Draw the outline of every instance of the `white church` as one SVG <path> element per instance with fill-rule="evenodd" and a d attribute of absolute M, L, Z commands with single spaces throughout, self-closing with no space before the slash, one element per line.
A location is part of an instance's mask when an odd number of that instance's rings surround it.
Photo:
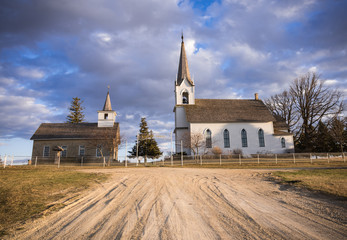
<path fill-rule="evenodd" d="M 203 137 L 202 144 L 198 154 L 207 154 L 212 152 L 212 148 L 217 146 L 222 150 L 222 154 L 230 154 L 241 150 L 244 155 L 267 153 L 285 153 L 294 152 L 293 134 L 288 131 L 288 126 L 282 121 L 275 118 L 263 102 L 259 98 L 256 92 L 254 99 L 195 99 L 195 84 L 190 76 L 183 38 L 182 36 L 181 50 L 177 78 L 175 81 L 175 105 L 174 109 L 175 117 L 175 139 L 176 153 L 181 152 L 181 144 L 194 136 L 199 135 Z M 194 154 L 188 144 L 182 144 L 183 151 L 189 155 Z"/>

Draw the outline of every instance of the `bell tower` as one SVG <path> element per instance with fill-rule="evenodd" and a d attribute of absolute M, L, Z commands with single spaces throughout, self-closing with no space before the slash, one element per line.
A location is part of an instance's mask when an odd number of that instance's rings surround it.
<path fill-rule="evenodd" d="M 181 148 L 185 153 L 190 154 L 190 149 L 184 146 L 181 146 L 182 141 L 188 137 L 189 133 L 189 124 L 186 117 L 185 106 L 195 104 L 195 87 L 194 83 L 191 78 L 189 71 L 187 58 L 185 50 L 183 34 L 182 35 L 181 49 L 177 77 L 175 81 L 175 105 L 174 109 L 175 115 L 175 129 L 174 131 L 175 135 L 175 139 L 176 153 L 181 152 Z"/>
<path fill-rule="evenodd" d="M 102 111 L 98 111 L 98 127 L 113 127 L 116 119 L 116 112 L 112 110 L 112 108 L 109 93 L 109 87 L 108 85 L 108 90 L 104 106 Z"/>

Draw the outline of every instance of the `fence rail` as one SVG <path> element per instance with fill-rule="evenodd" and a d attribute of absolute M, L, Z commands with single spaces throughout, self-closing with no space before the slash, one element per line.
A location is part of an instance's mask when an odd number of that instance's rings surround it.
<path fill-rule="evenodd" d="M 0 156 L 0 166 L 4 168 L 7 166 L 20 165 L 30 165 L 34 166 L 43 165 L 55 165 L 60 167 L 60 165 L 69 166 L 132 166 L 155 166 L 173 166 L 196 165 L 207 165 L 211 164 L 216 165 L 242 165 L 246 164 L 250 165 L 283 164 L 294 164 L 307 163 L 311 164 L 322 163 L 346 163 L 346 152 L 342 153 L 298 153 L 276 154 L 254 154 L 246 156 L 240 154 L 226 155 L 210 155 L 188 156 L 184 155 L 171 157 L 167 156 L 159 160 L 150 159 L 146 164 L 143 161 L 143 157 L 141 162 L 133 158 L 129 161 L 128 157 L 123 156 L 116 160 L 111 159 L 107 157 L 96 157 L 92 156 L 76 157 L 62 157 L 59 159 L 45 158 L 43 157 L 19 156 L 6 155 Z"/>

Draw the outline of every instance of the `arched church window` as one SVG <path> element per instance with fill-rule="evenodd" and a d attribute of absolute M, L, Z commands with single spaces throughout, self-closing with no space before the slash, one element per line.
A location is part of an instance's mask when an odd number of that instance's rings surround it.
<path fill-rule="evenodd" d="M 230 148 L 230 141 L 229 132 L 226 128 L 223 133 L 224 139 L 224 148 Z"/>
<path fill-rule="evenodd" d="M 261 129 L 259 129 L 258 132 L 259 146 L 260 147 L 265 147 L 265 146 L 264 131 Z"/>
<path fill-rule="evenodd" d="M 248 147 L 247 138 L 247 133 L 245 129 L 242 129 L 241 133 L 242 147 Z"/>
<path fill-rule="evenodd" d="M 206 148 L 211 148 L 212 146 L 212 139 L 211 135 L 213 134 L 211 132 L 208 128 L 205 133 L 206 144 Z"/>
<path fill-rule="evenodd" d="M 281 140 L 281 147 L 284 148 L 286 147 L 285 138 L 282 137 Z"/>
<path fill-rule="evenodd" d="M 189 93 L 188 92 L 184 92 L 182 95 L 182 103 L 185 104 L 189 104 Z"/>

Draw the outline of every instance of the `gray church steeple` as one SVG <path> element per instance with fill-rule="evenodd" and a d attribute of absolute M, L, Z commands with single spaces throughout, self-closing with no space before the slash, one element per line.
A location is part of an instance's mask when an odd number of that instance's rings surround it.
<path fill-rule="evenodd" d="M 191 78 L 189 70 L 187 58 L 185 50 L 183 34 L 182 35 L 181 50 L 180 54 L 178 72 L 177 77 L 175 81 L 175 105 L 190 104 L 195 104 L 195 96 L 194 98 L 195 87 L 194 83 Z"/>
<path fill-rule="evenodd" d="M 176 82 L 177 85 L 181 85 L 181 84 L 185 78 L 193 87 L 194 84 L 192 80 L 191 79 L 189 71 L 188 63 L 185 50 L 183 32 L 182 35 L 181 50 L 180 54 L 179 65 L 177 77 Z"/>
<path fill-rule="evenodd" d="M 113 127 L 116 119 L 116 112 L 112 110 L 111 102 L 109 92 L 109 86 L 104 106 L 102 111 L 98 111 L 98 127 Z"/>

